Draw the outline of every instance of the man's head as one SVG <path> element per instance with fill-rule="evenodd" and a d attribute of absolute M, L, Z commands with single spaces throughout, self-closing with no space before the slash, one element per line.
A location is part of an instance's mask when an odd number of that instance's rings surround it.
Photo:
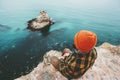
<path fill-rule="evenodd" d="M 81 52 L 85 52 L 84 53 L 88 52 L 92 49 L 93 49 L 96 44 L 97 40 L 97 38 L 96 34 L 90 31 L 85 30 L 81 30 L 81 31 L 75 34 L 74 39 L 74 44 L 77 49 Z"/>

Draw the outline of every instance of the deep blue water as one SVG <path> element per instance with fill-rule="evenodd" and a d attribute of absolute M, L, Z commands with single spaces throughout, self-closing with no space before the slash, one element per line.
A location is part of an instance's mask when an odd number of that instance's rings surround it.
<path fill-rule="evenodd" d="M 73 40 L 74 34 L 78 31 L 85 29 L 90 30 L 96 33 L 98 37 L 98 41 L 97 46 L 103 43 L 104 42 L 108 42 L 115 45 L 120 45 L 120 1 L 118 0 L 58 0 L 46 0 L 48 1 L 42 0 L 32 0 L 34 1 L 26 0 L 0 0 L 0 80 L 13 80 L 13 79 L 29 72 L 42 60 L 42 55 L 43 57 L 44 53 L 52 49 L 53 49 L 61 51 L 66 47 L 73 49 Z M 26 29 L 27 25 L 27 21 L 38 16 L 40 10 L 44 10 L 48 12 L 49 16 L 53 18 L 56 22 L 55 24 L 50 27 L 49 32 L 48 32 L 44 35 L 39 31 L 33 32 Z"/>

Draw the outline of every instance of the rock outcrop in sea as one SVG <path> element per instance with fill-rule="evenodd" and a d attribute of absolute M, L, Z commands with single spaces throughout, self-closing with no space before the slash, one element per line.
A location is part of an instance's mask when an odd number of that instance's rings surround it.
<path fill-rule="evenodd" d="M 46 27 L 48 27 L 52 25 L 53 23 L 54 25 L 54 23 L 48 15 L 47 12 L 43 11 L 41 11 L 38 17 L 28 21 L 28 25 L 27 29 L 29 29 L 33 31 L 38 30 L 40 30 Z"/>
<path fill-rule="evenodd" d="M 103 43 L 101 46 L 97 47 L 96 47 L 98 54 L 97 61 L 96 59 L 95 63 L 92 68 L 88 70 L 82 78 L 78 79 L 75 80 L 119 80 L 120 78 L 120 46 L 115 46 L 108 43 Z M 50 57 L 53 56 L 53 55 L 58 57 L 59 59 L 61 55 L 61 52 L 55 51 L 56 50 L 52 50 L 48 52 L 44 55 L 43 60 L 43 61 L 39 63 L 37 67 L 33 69 L 33 71 L 26 75 L 24 75 L 14 80 L 68 80 L 63 76 L 59 73 L 59 72 L 55 70 L 53 66 L 49 63 L 50 61 Z"/>

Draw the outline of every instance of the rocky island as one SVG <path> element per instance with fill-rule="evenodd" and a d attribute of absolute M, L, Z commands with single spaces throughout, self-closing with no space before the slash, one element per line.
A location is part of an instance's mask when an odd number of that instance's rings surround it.
<path fill-rule="evenodd" d="M 47 13 L 48 12 L 42 11 L 41 11 L 38 17 L 28 21 L 28 25 L 27 29 L 29 29 L 33 31 L 38 30 L 40 30 L 46 27 L 48 27 L 52 25 L 53 24 L 54 24 L 53 20 L 51 20 Z"/>
<path fill-rule="evenodd" d="M 97 60 L 96 60 L 94 65 L 93 65 L 92 69 L 89 69 L 82 78 L 76 80 L 119 80 L 120 78 L 120 46 L 115 46 L 108 43 L 103 43 L 101 46 L 97 47 L 96 47 L 98 54 Z M 54 69 L 54 68 L 50 63 L 50 57 L 53 56 L 57 56 L 58 58 L 61 57 L 61 52 L 55 51 L 56 50 L 52 50 L 48 52 L 44 55 L 43 60 L 36 68 L 34 68 L 32 72 L 26 75 L 19 77 L 21 78 L 14 79 L 17 80 L 68 80 L 63 76 L 59 73 L 59 72 Z"/>

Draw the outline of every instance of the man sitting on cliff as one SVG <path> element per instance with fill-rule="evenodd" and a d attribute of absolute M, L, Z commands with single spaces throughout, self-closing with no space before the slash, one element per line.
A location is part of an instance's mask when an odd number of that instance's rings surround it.
<path fill-rule="evenodd" d="M 76 79 L 82 77 L 85 72 L 93 65 L 97 57 L 97 53 L 95 48 L 94 48 L 96 44 L 97 40 L 97 37 L 95 33 L 85 30 L 83 30 L 77 33 L 76 34 L 74 38 L 74 41 L 75 51 L 73 52 L 68 49 L 64 49 L 63 53 L 62 58 L 58 59 L 57 57 L 53 56 L 51 59 L 51 63 L 57 70 L 61 72 L 62 75 L 69 79 Z"/>

